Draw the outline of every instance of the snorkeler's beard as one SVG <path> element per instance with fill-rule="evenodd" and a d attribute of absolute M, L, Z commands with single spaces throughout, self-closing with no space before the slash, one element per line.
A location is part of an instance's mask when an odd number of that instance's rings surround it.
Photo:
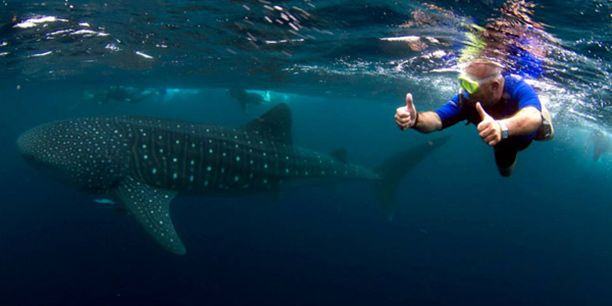
<path fill-rule="evenodd" d="M 479 103 L 484 107 L 489 107 L 494 105 L 495 103 L 494 99 L 486 99 L 485 97 L 479 96 L 475 96 L 477 97 L 470 97 L 470 100 L 472 100 L 474 104 Z"/>

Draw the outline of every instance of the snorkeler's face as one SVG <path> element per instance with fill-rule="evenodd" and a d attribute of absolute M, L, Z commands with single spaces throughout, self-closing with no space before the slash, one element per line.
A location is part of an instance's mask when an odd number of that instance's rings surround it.
<path fill-rule="evenodd" d="M 472 99 L 484 105 L 489 105 L 493 103 L 494 99 L 494 94 L 492 90 L 491 85 L 490 83 L 484 83 L 486 84 L 481 84 L 481 85 L 478 90 L 474 94 L 470 95 L 471 99 Z"/>
<path fill-rule="evenodd" d="M 493 105 L 498 99 L 497 90 L 499 86 L 499 82 L 493 80 L 488 81 L 480 83 L 477 90 L 470 94 L 463 89 L 463 95 L 465 99 L 466 97 L 468 102 L 474 104 L 480 102 L 484 106 Z"/>

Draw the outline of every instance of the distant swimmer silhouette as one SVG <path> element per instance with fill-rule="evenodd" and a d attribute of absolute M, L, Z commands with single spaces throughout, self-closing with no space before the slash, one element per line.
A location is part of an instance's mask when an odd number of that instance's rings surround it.
<path fill-rule="evenodd" d="M 485 59 L 476 59 L 467 64 L 458 79 L 461 88 L 460 92 L 435 111 L 417 112 L 411 93 L 406 95 L 406 106 L 397 108 L 395 116 L 396 123 L 402 130 L 411 129 L 426 133 L 442 130 L 464 120 L 477 126 L 477 131 L 482 140 L 494 149 L 495 160 L 499 171 L 502 176 L 507 177 L 513 173 L 518 152 L 527 148 L 533 140 L 549 140 L 553 138 L 554 134 L 550 113 L 544 107 L 533 88 L 518 76 L 502 74 L 503 68 L 499 63 Z"/>
<path fill-rule="evenodd" d="M 166 94 L 166 88 L 155 89 L 151 88 L 144 89 L 128 86 L 119 85 L 117 86 L 113 85 L 105 89 L 96 91 L 85 91 L 83 95 L 86 101 L 91 101 L 97 104 L 101 105 L 115 103 L 124 103 L 135 104 L 146 100 L 150 100 L 154 98 L 163 98 Z"/>
<path fill-rule="evenodd" d="M 253 105 L 255 106 L 264 104 L 264 99 L 260 95 L 253 93 L 248 92 L 243 88 L 228 88 L 228 94 L 239 103 L 243 111 L 246 111 L 249 106 Z"/>
<path fill-rule="evenodd" d="M 593 132 L 591 138 L 593 142 L 593 161 L 597 161 L 602 157 L 600 156 L 604 155 L 609 152 L 611 145 L 610 146 L 610 141 L 607 135 L 599 130 L 598 130 Z"/>

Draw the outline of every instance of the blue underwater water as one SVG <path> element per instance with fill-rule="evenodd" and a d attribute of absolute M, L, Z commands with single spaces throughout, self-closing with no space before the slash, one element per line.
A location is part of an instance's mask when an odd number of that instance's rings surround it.
<path fill-rule="evenodd" d="M 22 1 L 0 0 L 0 144 L 0 251 L 0 305 L 600 305 L 612 305 L 612 160 L 610 74 L 611 6 L 609 1 L 537 1 L 533 17 L 555 40 L 542 64 L 543 75 L 530 81 L 542 96 L 549 96 L 557 133 L 553 142 L 536 142 L 519 154 L 516 172 L 508 179 L 498 175 L 491 149 L 481 142 L 473 127 L 460 124 L 434 135 L 399 131 L 392 120 L 395 109 L 403 104 L 405 92 L 412 92 L 419 111 L 437 107 L 455 93 L 457 46 L 462 41 L 465 21 L 482 24 L 499 13 L 500 1 L 319 1 Z M 391 156 L 448 136 L 446 144 L 404 158 L 419 160 L 402 178 L 394 194 L 395 209 L 391 217 L 381 206 L 373 182 L 349 180 L 296 181 L 283 183 L 278 192 L 241 196 L 179 195 L 171 204 L 172 220 L 188 251 L 180 257 L 159 247 L 122 206 L 56 181 L 26 163 L 15 144 L 21 132 L 50 121 L 88 116 L 138 115 L 238 127 L 263 114 L 277 103 L 287 103 L 292 113 L 292 144 L 327 154 L 338 148 L 347 149 L 349 162 L 374 169 Z M 431 37 L 448 42 L 417 48 L 380 39 L 406 36 Z M 414 27 L 401 27 L 417 9 L 430 13 L 434 20 Z M 281 12 L 292 12 L 301 26 L 296 30 L 283 21 Z M 441 51 L 445 56 L 426 56 Z"/>

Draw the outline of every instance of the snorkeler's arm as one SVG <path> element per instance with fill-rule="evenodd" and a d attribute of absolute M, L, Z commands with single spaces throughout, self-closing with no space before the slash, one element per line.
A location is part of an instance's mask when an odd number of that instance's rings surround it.
<path fill-rule="evenodd" d="M 417 116 L 417 120 L 412 128 L 422 133 L 429 133 L 443 129 L 442 128 L 442 122 L 440 118 L 436 112 L 430 111 L 425 112 L 419 112 Z"/>
<path fill-rule="evenodd" d="M 518 100 L 520 110 L 511 117 L 499 121 L 508 127 L 508 131 L 510 136 L 531 134 L 537 130 L 542 125 L 541 103 L 537 94 L 533 88 L 522 80 L 517 86 L 513 93 L 515 99 Z"/>
<path fill-rule="evenodd" d="M 465 119 L 464 115 L 458 103 L 459 99 L 458 95 L 453 96 L 450 100 L 435 111 L 417 112 L 413 102 L 411 93 L 406 95 L 406 106 L 400 107 L 396 110 L 395 120 L 399 128 L 403 130 L 412 128 L 422 133 L 428 133 L 438 131 L 455 124 L 460 121 Z"/>
<path fill-rule="evenodd" d="M 525 135 L 530 134 L 534 132 L 539 128 L 542 123 L 542 117 L 540 111 L 534 107 L 530 106 L 521 109 L 521 110 L 511 117 L 505 119 L 499 120 L 508 127 L 508 131 L 510 136 L 521 135 Z"/>

